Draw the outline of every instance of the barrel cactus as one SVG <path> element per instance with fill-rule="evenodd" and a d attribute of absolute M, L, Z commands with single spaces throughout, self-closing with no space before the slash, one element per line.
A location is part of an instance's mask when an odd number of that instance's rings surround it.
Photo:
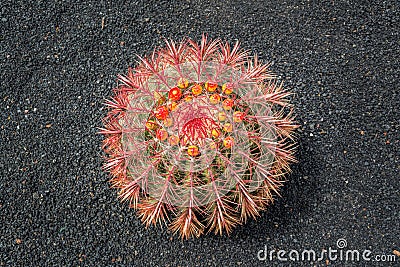
<path fill-rule="evenodd" d="M 118 85 L 113 90 L 113 97 L 105 103 L 109 108 L 101 133 L 105 135 L 103 148 L 107 156 L 104 168 L 111 173 L 111 186 L 117 188 L 120 200 L 129 202 L 129 206 L 136 210 L 144 225 L 167 224 L 170 230 L 183 238 L 198 237 L 205 233 L 212 232 L 216 234 L 230 233 L 236 225 L 244 223 L 250 218 L 257 218 L 261 211 L 267 208 L 279 192 L 286 174 L 290 172 L 289 164 L 295 161 L 294 152 L 296 144 L 292 132 L 297 126 L 294 121 L 293 108 L 289 102 L 290 92 L 286 91 L 269 70 L 268 65 L 260 63 L 256 56 L 251 56 L 250 52 L 240 49 L 238 42 L 232 46 L 219 40 L 210 40 L 204 35 L 200 43 L 187 38 L 180 42 L 166 41 L 165 48 L 157 48 L 147 57 L 139 57 L 137 67 L 129 69 L 127 75 L 118 77 Z"/>

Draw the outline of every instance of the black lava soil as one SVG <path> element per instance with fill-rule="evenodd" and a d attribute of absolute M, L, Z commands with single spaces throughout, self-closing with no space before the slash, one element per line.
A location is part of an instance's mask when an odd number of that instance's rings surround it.
<path fill-rule="evenodd" d="M 211 1 L 103 1 L 81 2 L 75 1 L 4 1 L 0 5 L 0 266 L 286 266 L 400 266 L 400 86 L 399 1 Z M 240 40 L 243 47 L 257 53 L 260 59 L 271 64 L 271 69 L 295 95 L 293 99 L 300 128 L 298 132 L 298 162 L 274 205 L 259 218 L 235 229 L 229 237 L 209 235 L 183 242 L 164 228 L 145 229 L 127 205 L 118 201 L 116 191 L 109 188 L 108 175 L 101 168 L 104 155 L 100 148 L 102 136 L 96 134 L 107 111 L 101 103 L 112 95 L 118 73 L 126 73 L 128 66 L 135 66 L 136 54 L 143 55 L 163 44 L 164 37 L 178 40 L 186 36 L 199 40 L 203 32 L 212 37 L 234 42 Z M 338 239 L 346 239 L 347 245 L 343 250 L 372 250 L 371 261 L 320 260 L 282 261 L 276 257 L 263 259 L 264 251 L 312 249 L 320 253 L 324 249 L 338 249 Z M 389 259 L 391 254 L 395 256 L 392 261 L 377 262 L 379 255 Z"/>

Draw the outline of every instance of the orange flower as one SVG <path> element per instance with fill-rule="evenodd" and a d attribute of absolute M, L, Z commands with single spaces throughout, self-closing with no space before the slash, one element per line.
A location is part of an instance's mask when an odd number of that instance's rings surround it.
<path fill-rule="evenodd" d="M 212 104 L 218 104 L 220 102 L 221 98 L 219 94 L 214 94 L 209 97 L 211 105 Z"/>
<path fill-rule="evenodd" d="M 167 107 L 165 106 L 161 106 L 156 109 L 155 114 L 156 118 L 160 120 L 165 120 L 167 117 L 169 113 Z"/>
<path fill-rule="evenodd" d="M 214 82 L 208 81 L 205 84 L 205 86 L 206 90 L 210 92 L 214 92 L 218 86 L 218 84 Z"/>
<path fill-rule="evenodd" d="M 164 126 L 168 127 L 172 126 L 173 122 L 173 119 L 171 117 L 167 117 L 164 121 Z"/>
<path fill-rule="evenodd" d="M 227 148 L 231 148 L 233 146 L 234 142 L 234 138 L 229 136 L 230 137 L 226 137 L 223 141 L 223 145 Z"/>
<path fill-rule="evenodd" d="M 222 104 L 224 109 L 227 110 L 231 110 L 232 106 L 233 108 L 234 101 L 231 99 L 228 98 L 224 100 Z"/>
<path fill-rule="evenodd" d="M 169 137 L 168 140 L 169 144 L 173 146 L 178 145 L 179 143 L 179 137 L 175 135 L 173 135 Z"/>
<path fill-rule="evenodd" d="M 218 115 L 218 120 L 221 121 L 225 121 L 227 116 L 225 112 L 219 112 Z"/>
<path fill-rule="evenodd" d="M 164 129 L 159 129 L 156 131 L 156 135 L 157 139 L 161 140 L 162 141 L 166 140 L 168 136 L 168 132 Z"/>
<path fill-rule="evenodd" d="M 190 145 L 187 150 L 188 155 L 192 157 L 197 157 L 195 156 L 199 155 L 200 151 L 199 153 L 199 149 L 198 147 L 194 145 Z"/>
<path fill-rule="evenodd" d="M 192 87 L 192 91 L 193 95 L 200 95 L 202 92 L 202 86 L 198 84 L 197 84 Z"/>
<path fill-rule="evenodd" d="M 175 88 L 170 89 L 168 95 L 169 99 L 173 101 L 177 101 L 182 97 L 182 93 L 180 89 L 177 87 L 173 87 Z"/>
<path fill-rule="evenodd" d="M 228 95 L 232 93 L 233 91 L 233 84 L 228 82 L 228 83 L 223 84 L 222 88 L 222 92 Z"/>
<path fill-rule="evenodd" d="M 155 130 L 158 126 L 156 122 L 153 120 L 149 120 L 145 123 L 147 124 L 145 125 L 147 129 L 151 130 Z"/>
<path fill-rule="evenodd" d="M 239 111 L 235 111 L 233 115 L 233 118 L 234 122 L 239 122 L 243 121 L 245 114 L 244 112 Z"/>
<path fill-rule="evenodd" d="M 218 138 L 220 136 L 221 132 L 219 129 L 216 128 L 212 130 L 211 133 L 213 137 Z"/>

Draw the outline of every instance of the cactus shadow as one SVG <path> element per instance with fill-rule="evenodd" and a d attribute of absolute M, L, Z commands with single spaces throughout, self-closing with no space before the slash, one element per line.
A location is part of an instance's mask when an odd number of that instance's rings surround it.
<path fill-rule="evenodd" d="M 322 174 L 323 170 L 318 162 L 324 161 L 314 152 L 309 140 L 304 138 L 299 140 L 298 145 L 299 145 L 296 156 L 299 162 L 292 165 L 292 173 L 286 178 L 287 180 L 282 188 L 281 193 L 282 197 L 278 196 L 269 209 L 261 213 L 261 217 L 256 220 L 251 220 L 234 231 L 232 238 L 241 240 L 248 239 L 257 239 L 264 240 L 267 238 L 274 239 L 274 235 L 280 235 L 289 232 L 288 228 L 293 229 L 299 229 L 298 225 L 312 215 L 314 207 L 310 204 L 314 203 L 318 197 L 318 181 Z"/>

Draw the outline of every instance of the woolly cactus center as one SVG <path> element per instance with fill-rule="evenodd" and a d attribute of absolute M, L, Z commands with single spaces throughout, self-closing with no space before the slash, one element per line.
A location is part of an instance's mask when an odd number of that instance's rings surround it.
<path fill-rule="evenodd" d="M 211 137 L 211 133 L 213 129 L 218 129 L 218 124 L 212 119 L 208 117 L 202 117 L 198 118 L 195 118 L 189 121 L 183 126 L 181 131 L 182 135 L 185 139 L 185 136 L 190 142 L 195 143 L 202 144 L 204 139 L 208 137 Z"/>
<path fill-rule="evenodd" d="M 204 145 L 204 139 L 211 137 L 212 130 L 219 127 L 218 122 L 217 124 L 213 118 L 216 111 L 215 106 L 211 105 L 208 100 L 207 96 L 199 96 L 188 102 L 181 102 L 178 108 L 171 115 L 174 119 L 179 135 L 182 141 L 182 145 L 187 145 L 188 143 L 195 144 Z"/>

